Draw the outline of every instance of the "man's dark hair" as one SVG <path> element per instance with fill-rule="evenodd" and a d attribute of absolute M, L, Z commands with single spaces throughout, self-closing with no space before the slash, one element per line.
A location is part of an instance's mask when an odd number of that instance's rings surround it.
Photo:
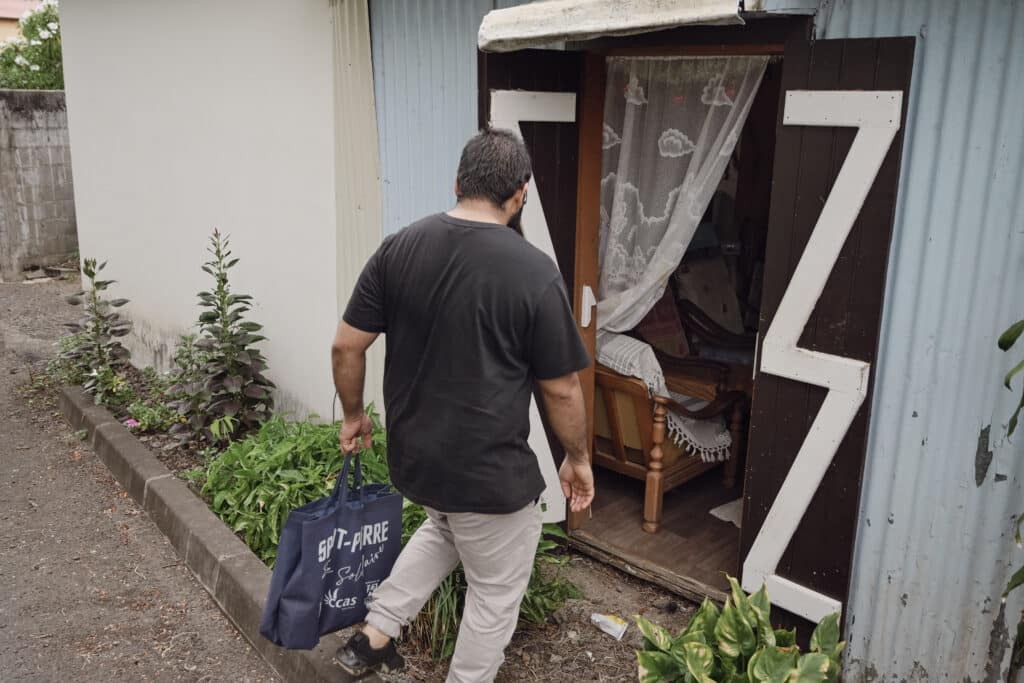
<path fill-rule="evenodd" d="M 462 152 L 457 174 L 459 189 L 458 199 L 486 199 L 499 207 L 531 178 L 531 163 L 528 151 L 519 136 L 507 129 L 488 128 L 481 131 L 467 142 Z"/>

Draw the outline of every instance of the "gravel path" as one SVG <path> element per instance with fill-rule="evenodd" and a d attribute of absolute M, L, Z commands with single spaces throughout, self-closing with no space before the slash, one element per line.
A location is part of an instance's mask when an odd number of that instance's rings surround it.
<path fill-rule="evenodd" d="M 218 681 L 259 682 L 280 680 L 239 635 L 176 556 L 170 544 L 115 481 L 89 448 L 76 440 L 54 407 L 32 406 L 17 388 L 29 378 L 29 368 L 53 353 L 52 343 L 62 332 L 61 323 L 75 319 L 75 310 L 63 303 L 63 296 L 76 288 L 72 283 L 47 282 L 34 284 L 0 284 L 0 679 L 6 682 L 27 681 Z"/>

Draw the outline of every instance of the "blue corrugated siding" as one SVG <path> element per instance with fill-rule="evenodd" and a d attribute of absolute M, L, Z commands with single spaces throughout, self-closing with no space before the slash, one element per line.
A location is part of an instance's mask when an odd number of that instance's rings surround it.
<path fill-rule="evenodd" d="M 848 623 L 848 681 L 873 680 L 874 675 L 901 680 L 1003 681 L 1013 632 L 1023 601 L 1019 595 L 1001 612 L 999 596 L 1012 570 L 1024 557 L 1012 544 L 1012 516 L 1024 510 L 1024 431 L 1011 444 L 1005 430 L 1016 397 L 1001 386 L 1002 375 L 1024 355 L 1024 347 L 1011 356 L 996 350 L 995 339 L 1014 320 L 1024 315 L 1024 3 L 1006 1 L 858 0 L 823 3 L 817 20 L 819 38 L 918 36 L 879 358 Z"/>
<path fill-rule="evenodd" d="M 382 162 L 384 234 L 389 234 L 427 214 L 449 208 L 454 200 L 454 178 L 462 145 L 477 128 L 477 30 L 484 15 L 492 9 L 524 3 L 505 0 L 370 0 L 370 11 L 375 93 Z"/>

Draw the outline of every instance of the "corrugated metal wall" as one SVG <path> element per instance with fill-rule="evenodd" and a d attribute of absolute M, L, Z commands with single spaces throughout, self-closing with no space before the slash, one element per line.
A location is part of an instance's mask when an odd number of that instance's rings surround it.
<path fill-rule="evenodd" d="M 462 145 L 477 129 L 477 30 L 484 15 L 492 9 L 525 3 L 505 0 L 370 0 L 370 13 L 374 75 L 383 187 L 383 226 L 386 235 L 427 214 L 449 208 L 454 200 L 454 178 Z"/>
<path fill-rule="evenodd" d="M 1002 607 L 999 596 L 1011 572 L 1024 558 L 1012 543 L 1012 517 L 1024 509 L 1024 430 L 1010 443 L 1005 426 L 1018 397 L 1001 386 L 1002 375 L 1024 356 L 1024 347 L 1009 355 L 998 351 L 994 340 L 1012 322 L 1024 314 L 1024 1 L 850 0 L 824 3 L 817 19 L 819 38 L 918 36 L 914 73 L 884 317 L 851 600 L 847 614 L 849 642 L 847 680 L 945 680 L 1002 681 L 1022 602 L 1021 595 Z"/>
<path fill-rule="evenodd" d="M 382 207 L 378 139 L 376 127 L 370 32 L 367 0 L 331 0 L 334 41 L 333 70 L 334 74 L 335 156 L 336 180 L 335 187 L 337 231 L 336 242 L 337 260 L 336 281 L 339 318 L 365 264 L 382 240 Z M 384 344 L 379 342 L 371 347 L 367 355 L 365 401 L 383 406 Z"/>

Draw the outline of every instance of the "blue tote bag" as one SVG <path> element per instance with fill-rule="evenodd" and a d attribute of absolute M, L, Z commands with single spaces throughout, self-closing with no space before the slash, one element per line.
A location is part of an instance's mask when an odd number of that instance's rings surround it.
<path fill-rule="evenodd" d="M 363 484 L 359 456 L 348 454 L 332 494 L 290 511 L 283 529 L 260 629 L 262 635 L 276 644 L 289 649 L 311 649 L 317 645 L 320 636 L 363 621 L 367 612 L 366 601 L 381 582 L 388 577 L 401 549 L 402 513 L 402 496 L 387 484 Z M 348 473 L 353 459 L 355 463 L 353 490 L 347 486 Z"/>

